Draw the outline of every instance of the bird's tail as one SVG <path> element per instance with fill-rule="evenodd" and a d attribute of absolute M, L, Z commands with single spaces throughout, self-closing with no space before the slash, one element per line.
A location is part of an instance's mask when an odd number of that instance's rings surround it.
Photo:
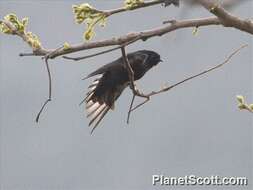
<path fill-rule="evenodd" d="M 102 94 L 98 96 L 95 92 L 101 78 L 96 78 L 93 82 L 88 88 L 89 90 L 85 98 L 81 103 L 85 102 L 86 106 L 85 105 L 86 109 L 87 116 L 90 120 L 89 124 L 92 128 L 91 133 L 92 134 L 98 125 L 110 109 L 114 110 L 114 103 L 118 98 L 126 86 L 126 85 L 121 86 L 117 87 L 114 89 L 109 89 Z"/>

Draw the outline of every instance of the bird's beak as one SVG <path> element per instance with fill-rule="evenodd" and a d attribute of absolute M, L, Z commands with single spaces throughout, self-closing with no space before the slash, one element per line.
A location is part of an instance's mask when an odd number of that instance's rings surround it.
<path fill-rule="evenodd" d="M 164 61 L 160 59 L 159 62 L 163 62 Z"/>

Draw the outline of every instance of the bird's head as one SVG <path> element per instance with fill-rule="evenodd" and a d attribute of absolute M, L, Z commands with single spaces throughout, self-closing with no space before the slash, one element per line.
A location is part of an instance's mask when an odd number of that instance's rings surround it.
<path fill-rule="evenodd" d="M 153 51 L 147 50 L 142 50 L 138 52 L 141 52 L 139 53 L 145 55 L 145 57 L 146 57 L 144 62 L 142 63 L 147 67 L 145 68 L 149 68 L 149 69 L 156 65 L 160 62 L 162 62 L 162 61 L 159 54 Z"/>

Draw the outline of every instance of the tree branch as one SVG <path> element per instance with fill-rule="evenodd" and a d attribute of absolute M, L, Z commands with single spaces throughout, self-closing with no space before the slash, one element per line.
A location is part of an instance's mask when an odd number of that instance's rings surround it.
<path fill-rule="evenodd" d="M 172 22 L 171 25 L 162 26 L 154 29 L 139 32 L 135 32 L 115 38 L 92 42 L 85 42 L 81 44 L 77 45 L 70 46 L 69 48 L 60 48 L 59 50 L 51 49 L 46 49 L 42 48 L 38 49 L 33 49 L 33 53 L 25 54 L 19 54 L 22 56 L 32 56 L 30 55 L 39 56 L 44 56 L 49 54 L 51 59 L 55 58 L 59 56 L 84 50 L 105 47 L 119 45 L 119 46 L 129 42 L 135 39 L 144 41 L 152 37 L 161 36 L 165 34 L 173 31 L 179 29 L 191 27 L 196 27 L 214 25 L 222 25 L 226 27 L 233 27 L 240 30 L 253 34 L 253 23 L 250 21 L 241 19 L 229 13 L 224 9 L 216 4 L 211 0 L 195 0 L 218 17 L 205 18 L 199 19 L 192 19 Z M 20 36 L 23 40 L 29 44 L 28 41 L 27 36 L 17 31 L 14 26 L 4 19 L 2 22 L 12 30 L 13 30 L 13 34 Z M 169 0 L 155 0 L 136 6 L 130 10 L 133 10 L 167 2 Z M 105 11 L 109 15 L 126 11 L 129 9 L 123 8 Z"/>
<path fill-rule="evenodd" d="M 32 53 L 37 56 L 41 56 L 50 55 L 49 58 L 51 59 L 55 58 L 59 56 L 90 49 L 105 47 L 113 46 L 117 45 L 120 46 L 126 43 L 130 44 L 137 41 L 142 40 L 144 41 L 150 38 L 157 36 L 161 36 L 165 34 L 179 29 L 193 27 L 197 27 L 215 25 L 221 25 L 224 23 L 219 18 L 215 17 L 209 17 L 207 18 L 195 19 L 191 19 L 179 21 L 175 21 L 168 25 L 162 26 L 154 29 L 137 32 L 132 33 L 118 37 L 116 37 L 109 39 L 99 41 L 91 42 L 85 42 L 81 44 L 77 45 L 73 45 L 66 49 L 63 47 L 56 50 L 47 50 L 43 48 L 37 50 Z M 224 26 L 230 27 L 234 27 L 229 25 L 230 26 L 226 25 Z M 20 54 L 23 55 L 24 57 L 24 54 Z"/>
<path fill-rule="evenodd" d="M 247 19 L 242 19 L 234 15 L 233 15 L 227 11 L 221 6 L 217 4 L 212 0 L 197 0 L 200 4 L 213 14 L 217 16 L 221 22 L 221 24 L 225 26 L 226 27 L 233 27 L 240 30 L 248 33 L 253 34 L 253 23 L 251 20 Z"/>
<path fill-rule="evenodd" d="M 47 50 L 42 47 L 38 49 L 33 48 L 29 42 L 29 39 L 27 35 L 23 32 L 19 32 L 10 22 L 5 20 L 1 20 L 1 22 L 5 24 L 10 30 L 11 32 L 12 30 L 12 34 L 15 35 L 19 36 L 24 41 L 32 48 L 33 53 L 30 53 L 26 55 L 29 56 L 35 55 L 38 56 L 43 56 L 49 53 L 51 53 L 49 52 L 53 50 Z M 27 56 L 25 55 L 27 54 L 20 54 L 20 56 Z"/>
<path fill-rule="evenodd" d="M 139 40 L 143 40 L 144 41 L 152 37 L 159 36 L 161 36 L 165 34 L 182 28 L 197 27 L 213 25 L 220 25 L 221 23 L 218 18 L 214 17 L 209 17 L 211 18 L 193 19 L 178 21 L 176 21 L 173 23 L 169 25 L 163 26 L 156 28 L 155 29 L 132 33 L 118 37 L 116 37 L 109 39 L 99 41 L 91 42 L 86 42 L 78 45 L 74 45 L 70 47 L 70 48 L 66 50 L 63 48 L 60 49 L 51 55 L 49 58 L 53 59 L 59 56 L 81 51 L 91 49 L 105 47 L 118 45 L 122 45 L 131 41 L 135 40 L 134 42 Z"/>

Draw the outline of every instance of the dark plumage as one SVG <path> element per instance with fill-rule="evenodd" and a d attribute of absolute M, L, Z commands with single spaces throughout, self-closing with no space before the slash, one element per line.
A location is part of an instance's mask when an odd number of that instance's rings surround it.
<path fill-rule="evenodd" d="M 114 103 L 121 94 L 125 88 L 129 85 L 129 79 L 127 70 L 124 64 L 123 58 L 122 57 L 114 61 L 101 67 L 87 76 L 85 79 L 92 77 L 96 75 L 102 75 L 93 81 L 94 82 L 88 87 L 89 91 L 85 99 L 87 113 L 87 117 L 90 117 L 90 121 L 89 126 L 93 125 L 92 133 L 99 123 L 110 109 L 114 110 Z M 131 66 L 134 72 L 134 80 L 137 80 L 144 76 L 146 72 L 161 61 L 159 54 L 153 51 L 144 50 L 140 50 L 132 53 L 127 54 L 128 59 Z"/>

